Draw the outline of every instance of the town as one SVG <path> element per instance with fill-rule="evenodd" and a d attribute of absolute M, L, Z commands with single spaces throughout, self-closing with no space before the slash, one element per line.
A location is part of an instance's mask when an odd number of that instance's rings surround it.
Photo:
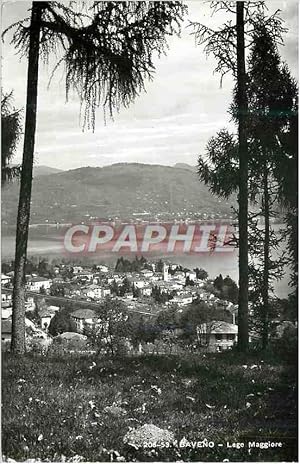
<path fill-rule="evenodd" d="M 132 261 L 119 257 L 114 268 L 104 264 L 90 266 L 66 263 L 49 264 L 44 258 L 35 263 L 29 261 L 28 268 L 31 272 L 26 277 L 26 325 L 27 347 L 40 344 L 42 350 L 48 349 L 55 339 L 85 341 L 90 338 L 88 333 L 103 326 L 103 315 L 108 304 L 116 314 L 127 314 L 123 322 L 131 326 L 131 332 L 124 335 L 124 330 L 119 334 L 115 331 L 115 339 L 124 338 L 129 352 L 136 346 L 140 353 L 155 349 L 161 352 L 170 352 L 170 344 L 174 345 L 172 349 L 178 352 L 180 340 L 185 339 L 185 347 L 216 352 L 230 348 L 236 343 L 238 330 L 236 322 L 238 288 L 234 281 L 227 276 L 223 279 L 221 275 L 214 280 L 209 279 L 207 272 L 198 268 L 191 270 L 160 259 L 156 262 L 148 261 L 142 256 Z M 1 275 L 2 295 L 2 344 L 7 348 L 11 340 L 12 322 L 12 286 L 13 272 L 8 265 L 4 265 L 6 273 Z M 142 324 L 145 332 L 137 341 L 137 327 Z M 102 332 L 102 339 L 107 340 L 106 334 Z M 85 350 L 92 349 L 87 342 Z M 82 344 L 78 343 L 82 351 Z"/>
<path fill-rule="evenodd" d="M 2 356 L 2 461 L 7 463 L 198 462 L 298 462 L 298 310 L 298 1 L 268 1 L 102 1 L 6 1 L 2 13 L 3 84 L 1 101 L 2 203 L 1 334 Z"/>

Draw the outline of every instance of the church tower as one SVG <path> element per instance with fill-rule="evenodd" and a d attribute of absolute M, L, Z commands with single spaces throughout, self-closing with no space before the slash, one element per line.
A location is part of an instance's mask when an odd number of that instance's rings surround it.
<path fill-rule="evenodd" d="M 164 281 L 168 281 L 169 276 L 168 271 L 168 267 L 164 262 L 163 267 L 163 279 Z"/>

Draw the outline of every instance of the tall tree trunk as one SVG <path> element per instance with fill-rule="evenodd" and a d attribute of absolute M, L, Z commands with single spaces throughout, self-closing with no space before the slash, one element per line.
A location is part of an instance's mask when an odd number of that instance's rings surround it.
<path fill-rule="evenodd" d="M 24 142 L 22 167 L 20 187 L 18 213 L 16 235 L 16 243 L 14 276 L 12 326 L 12 338 L 11 349 L 15 354 L 23 354 L 25 350 L 25 271 L 30 213 L 30 208 L 32 184 L 32 175 L 36 125 L 37 96 L 38 82 L 39 52 L 40 30 L 40 26 L 42 10 L 42 2 L 34 1 L 32 5 L 29 46 L 27 82 L 27 91 L 26 112 Z"/>
<path fill-rule="evenodd" d="M 263 325 L 262 334 L 262 348 L 266 350 L 268 343 L 268 332 L 269 304 L 269 259 L 270 237 L 270 208 L 269 201 L 268 178 L 268 166 L 266 161 L 264 165 L 263 182 L 263 205 L 265 225 L 264 228 L 264 262 L 263 277 L 262 300 L 263 305 L 262 310 L 262 321 Z"/>
<path fill-rule="evenodd" d="M 245 51 L 244 24 L 244 1 L 237 1 L 237 8 L 236 20 L 237 32 L 237 93 L 239 117 L 238 131 L 239 147 L 239 238 L 239 298 L 238 321 L 238 349 L 243 352 L 248 351 L 248 253 L 248 152 L 246 128 L 246 122 L 248 109 L 246 88 Z"/>

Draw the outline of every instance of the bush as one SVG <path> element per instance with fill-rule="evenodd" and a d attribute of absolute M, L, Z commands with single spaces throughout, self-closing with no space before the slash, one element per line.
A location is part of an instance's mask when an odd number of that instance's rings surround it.
<path fill-rule="evenodd" d="M 271 344 L 275 354 L 279 356 L 281 359 L 291 364 L 298 364 L 298 330 L 294 325 L 290 324 L 284 329 L 282 334 L 279 339 L 276 340 Z"/>
<path fill-rule="evenodd" d="M 53 343 L 51 349 L 51 354 L 54 354 L 61 355 L 71 351 L 76 351 L 80 352 L 86 350 L 87 348 L 87 340 L 77 338 L 67 339 L 62 338 L 59 336 L 53 340 Z"/>
<path fill-rule="evenodd" d="M 46 355 L 51 345 L 52 341 L 51 339 L 44 339 L 32 338 L 26 340 L 26 351 L 37 355 Z"/>
<path fill-rule="evenodd" d="M 114 348 L 115 348 L 115 354 L 118 356 L 123 357 L 127 355 L 129 351 L 129 347 L 127 342 L 126 339 L 122 338 L 117 340 L 116 340 Z"/>

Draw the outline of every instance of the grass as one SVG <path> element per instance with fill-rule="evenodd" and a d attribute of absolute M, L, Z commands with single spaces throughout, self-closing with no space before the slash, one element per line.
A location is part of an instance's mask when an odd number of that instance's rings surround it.
<path fill-rule="evenodd" d="M 255 357 L 249 360 L 231 353 L 184 358 L 180 357 L 153 356 L 118 359 L 82 357 L 41 357 L 28 355 L 18 358 L 4 352 L 2 368 L 2 450 L 5 457 L 20 461 L 35 459 L 46 461 L 80 460 L 85 461 L 224 461 L 297 461 L 297 440 L 296 381 L 295 370 L 285 364 Z M 179 442 L 184 436 L 188 441 L 201 441 L 205 438 L 215 443 L 214 448 L 198 448 L 174 446 L 168 449 L 135 449 L 123 443 L 123 438 L 130 428 L 150 423 L 173 432 Z M 282 449 L 248 449 L 247 443 L 254 440 L 264 442 L 269 440 L 283 443 Z M 116 416 L 104 411 L 105 407 L 114 404 L 126 410 L 126 415 Z M 246 443 L 244 449 L 227 448 L 226 441 Z"/>

